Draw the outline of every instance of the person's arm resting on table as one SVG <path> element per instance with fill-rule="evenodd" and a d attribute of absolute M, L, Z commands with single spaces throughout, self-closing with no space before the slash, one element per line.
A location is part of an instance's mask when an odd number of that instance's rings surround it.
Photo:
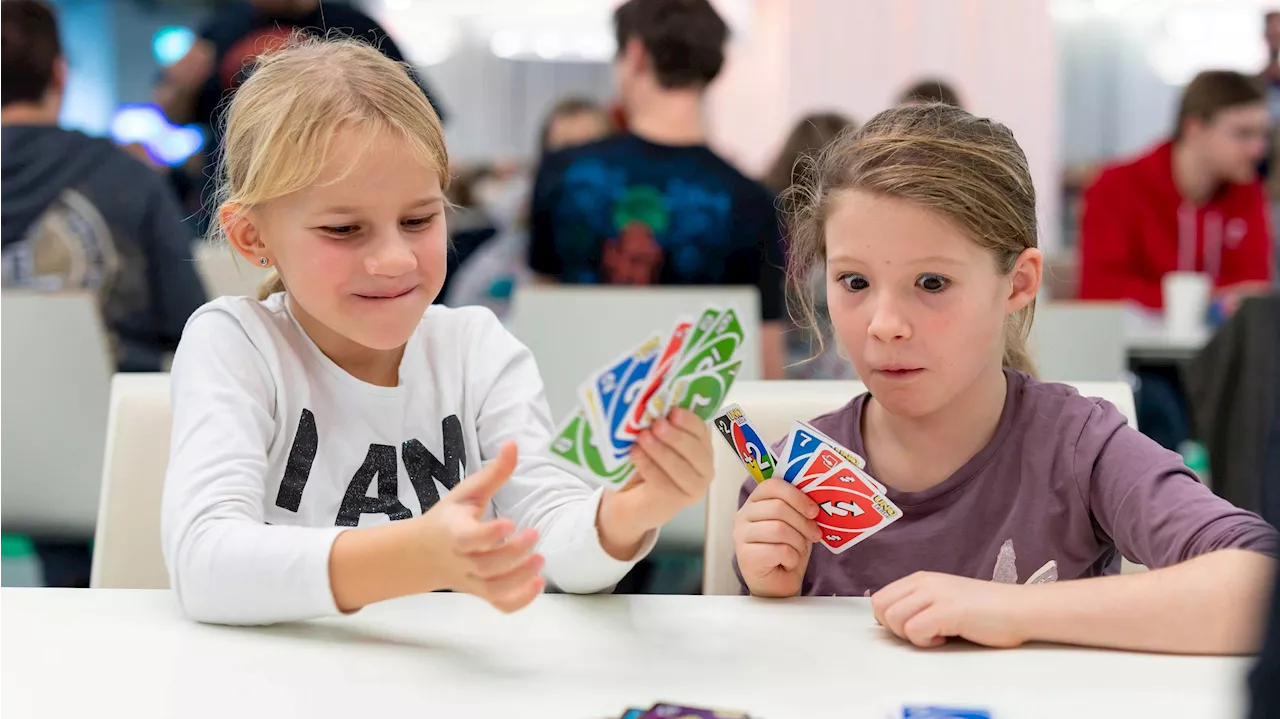
<path fill-rule="evenodd" d="M 1153 569 L 1148 572 L 1031 585 L 1014 585 L 922 572 L 893 583 L 872 597 L 877 619 L 894 633 L 921 646 L 937 645 L 950 635 L 993 646 L 1015 646 L 1031 640 L 1146 651 L 1205 654 L 1245 654 L 1258 648 L 1275 571 L 1276 531 L 1263 520 L 1214 495 L 1182 465 L 1181 458 L 1125 425 L 1115 409 L 1097 406 L 1088 422 L 1120 423 L 1104 442 L 1076 448 L 1076 481 L 1099 529 L 1124 555 Z"/>

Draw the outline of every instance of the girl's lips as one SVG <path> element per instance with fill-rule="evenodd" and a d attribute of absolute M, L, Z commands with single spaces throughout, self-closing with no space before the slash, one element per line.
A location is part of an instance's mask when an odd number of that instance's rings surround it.
<path fill-rule="evenodd" d="M 357 297 L 374 300 L 389 299 L 395 299 L 409 294 L 419 287 L 417 285 L 401 290 L 397 290 L 366 293 L 355 293 Z"/>
<path fill-rule="evenodd" d="M 887 368 L 874 370 L 875 373 L 890 379 L 910 379 L 925 371 L 921 368 Z"/>

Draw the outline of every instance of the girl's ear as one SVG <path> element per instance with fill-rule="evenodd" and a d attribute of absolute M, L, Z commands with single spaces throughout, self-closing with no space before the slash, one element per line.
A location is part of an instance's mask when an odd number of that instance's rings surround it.
<path fill-rule="evenodd" d="M 1011 285 L 1010 293 L 1006 301 L 1006 314 L 1012 314 L 1030 305 L 1036 298 L 1039 292 L 1042 280 L 1043 268 L 1043 253 L 1037 248 L 1026 248 L 1020 254 L 1010 275 Z"/>
<path fill-rule="evenodd" d="M 242 207 L 228 202 L 219 209 L 219 221 L 231 247 L 240 255 L 252 264 L 256 266 L 270 266 L 275 264 L 274 258 L 263 241 L 254 217 Z M 265 257 L 269 261 L 264 265 L 260 259 Z"/>

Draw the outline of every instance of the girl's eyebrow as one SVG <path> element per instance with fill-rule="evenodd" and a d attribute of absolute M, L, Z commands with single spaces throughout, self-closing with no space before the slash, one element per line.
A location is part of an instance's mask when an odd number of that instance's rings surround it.
<path fill-rule="evenodd" d="M 318 210 L 318 214 L 358 214 L 363 208 L 350 205 L 337 205 L 322 208 Z M 432 194 L 412 201 L 406 204 L 406 208 L 416 208 L 421 207 L 435 203 L 440 203 L 444 201 L 443 195 L 439 194 Z"/>

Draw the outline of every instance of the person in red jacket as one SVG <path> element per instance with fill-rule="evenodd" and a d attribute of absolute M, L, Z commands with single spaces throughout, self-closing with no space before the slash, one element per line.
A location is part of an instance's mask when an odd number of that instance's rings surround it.
<path fill-rule="evenodd" d="M 1273 276 L 1272 243 L 1267 201 L 1256 170 L 1268 147 L 1269 117 L 1261 89 L 1249 78 L 1234 71 L 1203 71 L 1183 91 L 1173 138 L 1134 160 L 1105 169 L 1085 193 L 1080 238 L 1080 299 L 1132 300 L 1150 309 L 1163 308 L 1161 281 L 1166 273 L 1179 270 L 1205 272 L 1212 277 L 1219 298 L 1232 307 L 1242 294 L 1265 290 Z"/>

